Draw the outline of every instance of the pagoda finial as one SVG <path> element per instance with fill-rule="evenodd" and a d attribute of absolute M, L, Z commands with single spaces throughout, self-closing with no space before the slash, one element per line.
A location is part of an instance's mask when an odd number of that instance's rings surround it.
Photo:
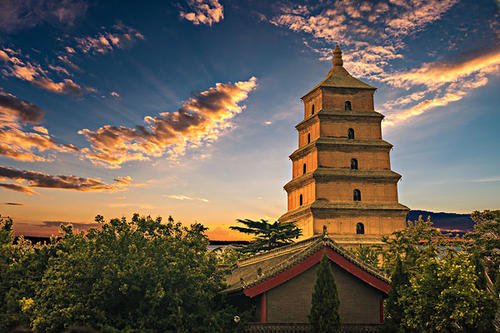
<path fill-rule="evenodd" d="M 333 65 L 334 67 L 338 66 L 342 67 L 343 66 L 342 53 L 342 52 L 338 44 L 336 44 L 336 46 L 334 50 L 333 51 Z"/>

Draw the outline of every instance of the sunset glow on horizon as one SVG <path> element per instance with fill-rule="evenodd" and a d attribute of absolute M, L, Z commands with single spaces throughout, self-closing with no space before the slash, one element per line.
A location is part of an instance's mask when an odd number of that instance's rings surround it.
<path fill-rule="evenodd" d="M 0 2 L 0 216 L 12 216 L 17 234 L 44 236 L 57 233 L 60 223 L 72 223 L 77 230 L 86 230 L 98 213 L 107 219 L 134 214 L 169 217 L 186 224 L 197 222 L 207 225 L 210 239 L 224 240 L 243 239 L 241 235 L 228 229 L 239 218 L 275 220 L 286 211 L 286 194 L 282 186 L 290 179 L 291 163 L 287 157 L 298 147 L 296 126 L 303 118 L 302 96 L 325 77 L 332 65 L 332 51 L 337 43 L 342 48 L 344 67 L 355 77 L 375 87 L 375 110 L 385 115 L 383 123 L 384 138 L 395 146 L 391 153 L 391 168 L 403 176 L 399 186 L 399 202 L 413 209 L 462 213 L 500 207 L 500 130 L 499 95 L 500 51 L 499 2 L 494 0 L 409 0 L 297 2 L 233 1 L 209 0 L 147 3 L 80 0 L 21 2 L 10 0 Z"/>

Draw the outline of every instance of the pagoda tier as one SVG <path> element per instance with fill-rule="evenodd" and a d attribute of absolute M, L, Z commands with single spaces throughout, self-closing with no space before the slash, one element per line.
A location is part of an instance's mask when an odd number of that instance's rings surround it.
<path fill-rule="evenodd" d="M 373 96 L 375 88 L 351 76 L 343 67 L 340 48 L 334 49 L 334 65 L 325 79 L 302 98 L 304 105 L 304 118 L 296 127 L 298 134 L 298 148 L 290 156 L 292 163 L 292 179 L 284 187 L 288 196 L 288 212 L 279 218 L 283 222 L 295 222 L 303 231 L 303 235 L 307 237 L 323 232 L 323 226 L 327 227 L 329 233 L 346 243 L 361 242 L 374 242 L 382 236 L 404 228 L 406 224 L 405 220 L 408 208 L 398 203 L 397 184 L 402 176 L 391 170 L 390 161 L 391 144 L 382 139 L 381 121 L 385 117 L 374 110 Z"/>

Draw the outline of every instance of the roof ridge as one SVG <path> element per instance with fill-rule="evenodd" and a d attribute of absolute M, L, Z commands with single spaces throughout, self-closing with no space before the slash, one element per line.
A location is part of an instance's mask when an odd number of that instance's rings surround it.
<path fill-rule="evenodd" d="M 243 259 L 237 261 L 237 266 L 240 267 L 255 263 L 261 260 L 270 255 L 282 252 L 286 253 L 288 249 L 312 242 L 317 238 L 321 237 L 323 235 L 315 235 L 311 237 L 297 242 L 296 242 L 270 250 L 266 251 L 260 252 L 247 258 Z"/>

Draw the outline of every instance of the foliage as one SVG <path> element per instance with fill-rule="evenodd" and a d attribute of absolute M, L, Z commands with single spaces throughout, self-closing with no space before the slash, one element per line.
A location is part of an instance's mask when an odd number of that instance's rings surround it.
<path fill-rule="evenodd" d="M 380 257 L 383 252 L 381 246 L 377 245 L 370 246 L 364 244 L 360 244 L 353 252 L 354 255 L 363 262 L 364 262 L 376 268 L 380 268 L 381 264 Z"/>
<path fill-rule="evenodd" d="M 281 246 L 293 243 L 295 238 L 297 239 L 301 236 L 302 232 L 294 223 L 281 223 L 278 221 L 271 223 L 266 220 L 262 219 L 260 221 L 256 221 L 248 219 L 238 219 L 237 222 L 245 226 L 231 226 L 230 229 L 254 236 L 253 240 L 247 245 L 242 246 L 238 249 L 244 253 L 257 253 L 257 252 L 270 250 Z"/>
<path fill-rule="evenodd" d="M 309 320 L 313 328 L 313 331 L 317 333 L 330 333 L 341 332 L 341 322 L 339 312 L 339 301 L 337 289 L 329 260 L 325 255 L 318 266 L 316 282 L 312 298 L 312 305 Z"/>
<path fill-rule="evenodd" d="M 3 219 L 0 231 L 0 312 L 0 331 L 8 331 L 16 325 L 31 326 L 36 332 L 60 332 L 72 326 L 92 327 L 102 332 L 228 332 L 234 329 L 233 317 L 234 311 L 226 305 L 219 292 L 224 289 L 223 271 L 218 269 L 218 262 L 215 254 L 207 251 L 208 240 L 204 233 L 205 229 L 200 223 L 185 227 L 170 218 L 164 225 L 159 218 L 141 217 L 136 214 L 129 222 L 124 218 L 105 222 L 102 216 L 95 217 L 103 228 L 89 230 L 87 234 L 73 232 L 71 226 L 62 226 L 63 237 L 48 244 L 34 246 L 22 240 L 14 244 L 11 228 L 12 221 Z"/>
<path fill-rule="evenodd" d="M 467 248 L 469 252 L 475 252 L 479 257 L 483 259 L 483 264 L 490 279 L 493 281 L 497 280 L 499 266 L 500 264 L 500 210 L 492 211 L 487 210 L 482 212 L 476 211 L 471 214 L 472 218 L 476 223 L 472 232 L 466 234 L 464 237 L 470 241 Z"/>
<path fill-rule="evenodd" d="M 398 256 L 396 260 L 396 265 L 393 273 L 391 277 L 391 283 L 392 287 L 389 293 L 386 303 L 386 314 L 388 323 L 400 327 L 403 321 L 404 307 L 400 300 L 401 298 L 407 290 L 409 282 L 409 278 L 407 273 L 399 256 Z"/>
<path fill-rule="evenodd" d="M 9 331 L 18 326 L 29 326 L 29 310 L 32 303 L 32 298 L 44 272 L 50 253 L 52 249 L 52 245 L 33 245 L 22 237 L 15 240 L 12 229 L 13 221 L 9 218 L 4 218 L 0 217 L 0 332 Z"/>
<path fill-rule="evenodd" d="M 406 266 L 411 267 L 415 264 L 417 259 L 423 255 L 437 255 L 439 246 L 446 244 L 445 236 L 440 233 L 437 229 L 433 227 L 430 218 L 424 221 L 421 215 L 417 221 L 408 221 L 408 225 L 405 229 L 395 232 L 389 236 L 385 236 L 381 239 L 385 244 L 385 249 L 383 253 L 383 269 L 390 274 L 394 271 L 398 256 Z"/>
<path fill-rule="evenodd" d="M 440 257 L 423 256 L 418 258 L 410 276 L 410 282 L 407 291 L 401 296 L 400 301 L 404 307 L 404 316 L 403 321 L 405 326 L 423 332 L 437 332 L 445 330 L 455 330 L 478 331 L 483 325 L 491 329 L 493 300 L 488 292 L 477 288 L 478 278 L 475 273 L 475 268 L 470 259 L 469 254 L 448 248 Z M 489 318 L 489 325 L 485 321 Z"/>

